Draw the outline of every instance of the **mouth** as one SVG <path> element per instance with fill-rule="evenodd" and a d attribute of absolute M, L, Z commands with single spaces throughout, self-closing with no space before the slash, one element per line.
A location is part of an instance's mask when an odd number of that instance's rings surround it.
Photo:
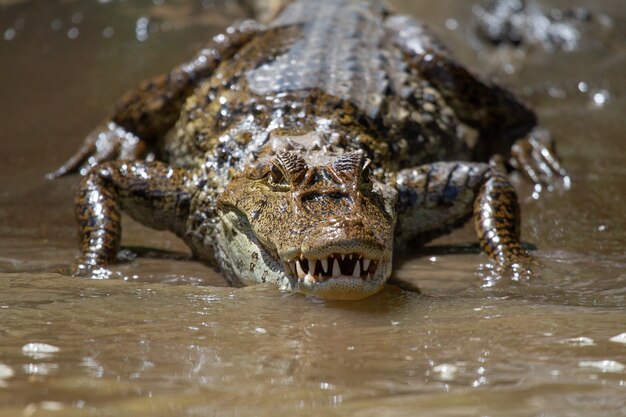
<path fill-rule="evenodd" d="M 342 254 L 340 253 L 334 253 L 322 258 L 308 258 L 301 254 L 297 258 L 287 261 L 283 261 L 286 273 L 299 281 L 310 285 L 322 283 L 332 279 L 350 278 L 363 280 L 364 282 L 369 281 L 374 277 L 377 271 L 380 260 L 368 258 L 361 254 L 357 253 Z"/>

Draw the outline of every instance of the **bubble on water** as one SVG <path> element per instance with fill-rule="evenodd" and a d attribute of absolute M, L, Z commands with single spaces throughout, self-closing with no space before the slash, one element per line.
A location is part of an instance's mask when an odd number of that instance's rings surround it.
<path fill-rule="evenodd" d="M 563 99 L 567 98 L 567 94 L 565 90 L 552 86 L 548 88 L 548 93 L 552 98 Z"/>
<path fill-rule="evenodd" d="M 560 342 L 563 344 L 567 344 L 577 346 L 594 346 L 596 345 L 594 340 L 590 338 L 586 337 L 574 337 L 576 338 L 571 338 L 565 339 Z"/>
<path fill-rule="evenodd" d="M 267 330 L 263 328 L 259 327 L 254 329 L 257 334 L 266 334 L 267 332 Z"/>
<path fill-rule="evenodd" d="M 456 30 L 459 26 L 459 24 L 457 20 L 452 18 L 450 18 L 446 20 L 445 23 L 446 28 L 452 31 Z"/>
<path fill-rule="evenodd" d="M 11 378 L 14 374 L 14 370 L 10 367 L 4 364 L 0 363 L 0 382 L 5 379 Z"/>
<path fill-rule="evenodd" d="M 50 26 L 53 31 L 58 31 L 62 28 L 63 24 L 62 20 L 60 19 L 56 19 L 52 21 Z"/>
<path fill-rule="evenodd" d="M 540 197 L 543 188 L 541 184 L 535 184 L 532 195 L 532 197 L 534 200 L 538 200 Z"/>
<path fill-rule="evenodd" d="M 108 26 L 104 28 L 102 32 L 102 37 L 108 39 L 109 39 L 113 36 L 115 31 L 113 27 L 109 26 Z"/>
<path fill-rule="evenodd" d="M 503 69 L 505 72 L 506 73 L 510 75 L 514 74 L 516 71 L 516 69 L 514 65 L 510 63 L 507 63 L 503 65 Z"/>
<path fill-rule="evenodd" d="M 595 92 L 592 97 L 593 102 L 595 106 L 599 107 L 603 107 L 606 104 L 610 97 L 610 93 L 606 90 L 601 90 L 596 92 Z"/>
<path fill-rule="evenodd" d="M 582 81 L 578 83 L 578 90 L 582 93 L 586 93 L 589 91 L 589 87 L 587 83 Z"/>
<path fill-rule="evenodd" d="M 83 20 L 83 15 L 81 12 L 77 12 L 73 14 L 70 19 L 72 23 L 77 24 L 81 23 Z"/>
<path fill-rule="evenodd" d="M 142 42 L 148 39 L 149 35 L 148 30 L 149 24 L 149 20 L 147 17 L 143 16 L 136 21 L 135 28 L 136 38 L 141 42 Z"/>
<path fill-rule="evenodd" d="M 433 367 L 433 371 L 439 374 L 438 378 L 443 381 L 451 381 L 455 379 L 456 374 L 458 370 L 458 367 L 452 364 L 443 363 Z"/>
<path fill-rule="evenodd" d="M 4 32 L 4 36 L 3 36 L 5 41 L 9 41 L 14 39 L 16 34 L 16 30 L 13 28 L 9 28 Z"/>
<path fill-rule="evenodd" d="M 625 365 L 619 362 L 612 360 L 602 360 L 600 361 L 580 361 L 578 365 L 581 367 L 588 367 L 595 368 L 601 370 L 601 372 L 605 373 L 609 372 L 613 373 L 617 373 L 623 371 L 626 367 Z"/>
<path fill-rule="evenodd" d="M 73 40 L 77 38 L 79 34 L 79 29 L 75 27 L 72 27 L 68 30 L 67 35 L 68 38 Z"/>
<path fill-rule="evenodd" d="M 612 342 L 626 344 L 626 332 L 620 334 L 610 338 L 609 340 Z"/>
<path fill-rule="evenodd" d="M 22 347 L 22 353 L 27 356 L 37 359 L 45 358 L 50 357 L 55 353 L 59 352 L 60 348 L 56 346 L 44 343 L 28 343 Z"/>

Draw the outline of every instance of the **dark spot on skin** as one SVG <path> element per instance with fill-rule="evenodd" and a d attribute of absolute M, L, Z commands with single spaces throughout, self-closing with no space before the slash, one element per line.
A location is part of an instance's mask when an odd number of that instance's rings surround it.
<path fill-rule="evenodd" d="M 448 184 L 443 191 L 443 201 L 446 202 L 453 202 L 456 198 L 458 195 L 458 188 L 454 186 L 449 185 Z"/>

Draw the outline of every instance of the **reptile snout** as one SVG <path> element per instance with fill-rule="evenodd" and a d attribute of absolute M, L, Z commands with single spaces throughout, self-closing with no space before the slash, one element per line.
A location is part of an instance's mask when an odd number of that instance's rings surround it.
<path fill-rule="evenodd" d="M 385 250 L 385 245 L 386 241 L 384 236 L 376 234 L 372 228 L 367 226 L 366 222 L 359 218 L 351 217 L 353 218 L 333 218 L 313 228 L 303 239 L 301 245 L 301 250 L 303 255 L 309 257 L 322 257 L 328 254 L 337 253 L 345 254 L 358 253 L 369 258 L 376 259 L 381 259 Z"/>

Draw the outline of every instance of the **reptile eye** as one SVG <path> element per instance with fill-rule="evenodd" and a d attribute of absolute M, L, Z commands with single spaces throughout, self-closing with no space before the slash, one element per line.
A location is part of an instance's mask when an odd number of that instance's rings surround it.
<path fill-rule="evenodd" d="M 271 185 L 280 186 L 287 186 L 288 182 L 284 174 L 280 168 L 274 164 L 272 164 L 269 175 L 269 181 Z"/>

